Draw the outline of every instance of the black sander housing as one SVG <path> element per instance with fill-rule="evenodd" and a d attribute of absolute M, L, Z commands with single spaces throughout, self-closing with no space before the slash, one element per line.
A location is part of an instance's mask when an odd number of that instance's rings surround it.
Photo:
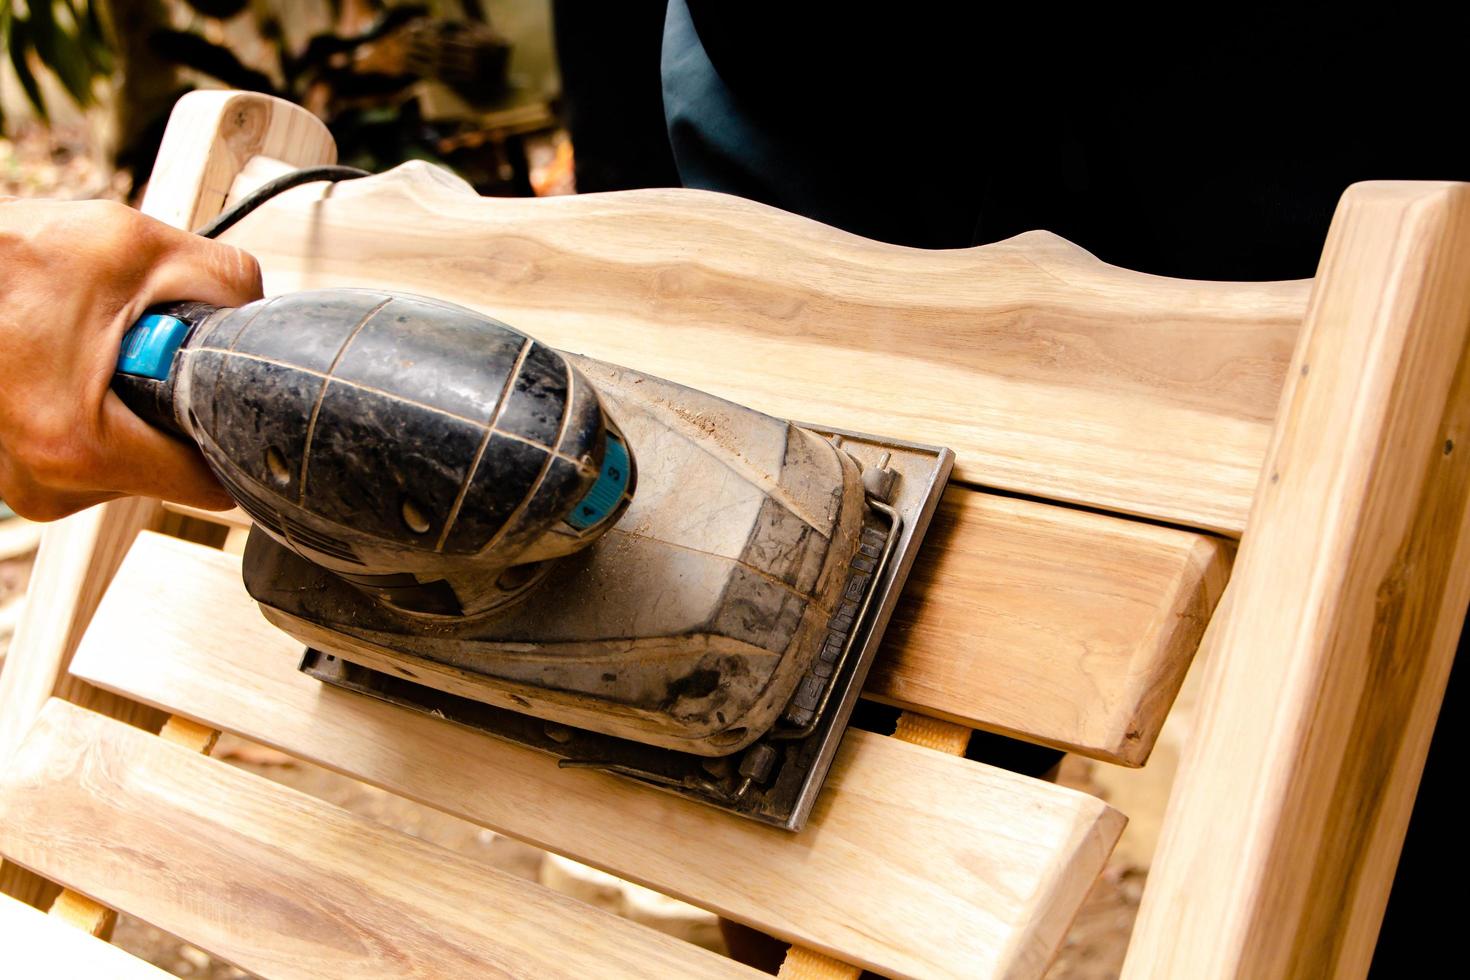
<path fill-rule="evenodd" d="M 438 300 L 367 289 L 328 289 L 286 294 L 230 310 L 183 302 L 153 310 L 124 337 L 113 388 L 139 416 L 197 445 L 220 482 L 254 521 L 243 566 L 246 587 L 270 621 L 308 645 L 300 669 L 328 683 L 471 726 L 555 755 L 562 765 L 602 769 L 787 829 L 799 829 L 809 814 L 953 462 L 949 450 L 789 422 L 641 372 L 553 349 L 488 316 Z"/>
<path fill-rule="evenodd" d="M 556 352 L 498 321 L 446 303 L 367 290 L 340 289 L 297 293 L 232 309 L 180 303 L 145 317 L 127 336 L 114 388 L 130 407 L 149 422 L 195 440 L 218 479 L 263 532 L 290 550 L 400 613 L 426 617 L 475 618 L 512 601 L 536 583 L 545 561 L 586 547 L 626 509 L 636 485 L 632 455 L 591 385 Z"/>

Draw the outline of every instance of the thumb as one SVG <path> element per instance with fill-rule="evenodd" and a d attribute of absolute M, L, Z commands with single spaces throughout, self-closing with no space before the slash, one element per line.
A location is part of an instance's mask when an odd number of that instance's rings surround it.
<path fill-rule="evenodd" d="M 101 458 L 96 462 L 100 486 L 132 495 L 154 497 L 210 510 L 224 510 L 234 506 L 234 502 L 216 480 L 196 447 L 150 425 L 132 413 L 116 395 L 109 390 L 104 398 L 101 434 Z"/>

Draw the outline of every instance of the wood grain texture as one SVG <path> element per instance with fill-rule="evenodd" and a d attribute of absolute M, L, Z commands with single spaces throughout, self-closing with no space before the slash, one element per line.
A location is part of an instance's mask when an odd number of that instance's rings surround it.
<path fill-rule="evenodd" d="M 869 678 L 864 696 L 899 707 L 1131 767 L 1146 761 L 1227 578 L 1234 548 L 1226 539 L 952 486 L 945 494 Z M 218 515 L 235 529 L 249 524 L 239 511 Z"/>
<path fill-rule="evenodd" d="M 893 737 L 900 741 L 918 745 L 953 756 L 963 756 L 972 731 L 961 726 L 910 712 L 901 712 Z M 863 971 L 858 967 L 799 945 L 789 947 L 777 975 L 783 980 L 856 980 Z"/>
<path fill-rule="evenodd" d="M 142 205 L 142 211 L 176 227 L 195 230 L 220 212 L 241 169 L 255 156 L 266 156 L 299 167 L 335 163 L 336 146 L 324 124 L 302 107 L 263 94 L 227 91 L 196 91 L 186 94 L 174 105 Z"/>
<path fill-rule="evenodd" d="M 1124 972 L 1127 978 L 1365 976 L 1470 592 L 1470 441 L 1470 184 L 1372 183 L 1349 188 L 1336 214 L 1234 579 L 1229 614 L 1215 636 L 1198 727 L 1182 764 Z"/>
<path fill-rule="evenodd" d="M 110 580 L 139 530 L 152 525 L 160 513 L 157 501 L 133 498 L 103 504 L 50 525 L 44 533 L 28 585 L 27 597 L 0 678 L 0 762 L 9 758 L 49 697 L 58 696 L 151 729 L 163 723 L 164 715 L 149 707 L 92 687 L 67 673 L 69 662 Z M 42 909 L 49 907 L 59 893 L 58 887 L 5 860 L 0 861 L 0 892 Z"/>
<path fill-rule="evenodd" d="M 945 719 L 1048 744 L 1093 757 L 1136 766 L 1146 761 L 1229 573 L 1233 547 L 1219 538 L 1091 513 L 952 488 L 944 497 L 866 685 L 866 696 Z"/>
<path fill-rule="evenodd" d="M 0 843 L 21 862 L 172 933 L 247 971 L 275 978 L 355 977 L 620 977 L 677 976 L 756 978 L 762 975 L 718 955 L 570 899 L 505 873 L 57 699 L 48 704 L 0 782 Z"/>
<path fill-rule="evenodd" d="M 105 504 L 58 522 L 46 531 L 29 584 L 27 606 L 17 627 L 0 680 L 0 760 L 6 759 L 48 698 L 55 695 L 146 727 L 158 728 L 164 716 L 87 687 L 67 676 L 66 667 L 100 597 L 139 528 L 156 526 L 162 514 L 157 500 L 128 499 Z M 142 211 L 179 228 L 214 217 L 228 188 L 241 164 L 253 154 L 265 152 L 299 166 L 335 161 L 335 148 L 321 124 L 302 108 L 259 94 L 210 92 L 190 94 L 180 101 L 170 122 Z M 55 887 L 6 862 L 0 865 L 0 891 L 43 908 L 56 896 Z"/>
<path fill-rule="evenodd" d="M 109 939 L 117 920 L 117 911 L 69 889 L 62 890 L 50 907 L 49 913 L 100 938 Z M 197 753 L 207 755 L 212 752 L 220 733 L 183 717 L 172 715 L 167 718 L 158 733 L 159 738 Z"/>
<path fill-rule="evenodd" d="M 424 164 L 409 164 L 382 176 L 334 185 L 311 185 L 281 196 L 223 236 L 261 259 L 269 293 L 312 287 L 358 285 L 430 294 L 487 311 L 551 344 L 660 375 L 789 418 L 951 446 L 960 480 L 1234 533 L 1242 529 L 1305 304 L 1308 283 L 1228 284 L 1166 280 L 1113 268 L 1054 236 L 1038 232 L 968 251 L 927 251 L 875 243 L 756 203 L 696 190 L 656 190 L 531 200 L 481 199 L 458 179 Z"/>
<path fill-rule="evenodd" d="M 955 756 L 963 755 L 971 733 L 969 729 L 912 712 L 901 712 L 893 737 L 897 740 L 921 746 Z M 856 980 L 864 971 L 859 967 L 800 945 L 793 945 L 787 951 L 778 971 L 778 980 Z"/>
<path fill-rule="evenodd" d="M 1121 831 L 1123 817 L 1086 795 L 862 731 L 849 731 L 807 832 L 793 834 L 755 824 L 597 772 L 558 769 L 547 756 L 317 683 L 296 670 L 301 648 L 265 621 L 240 584 L 238 562 L 228 555 L 146 534 L 126 563 L 72 669 L 88 680 L 333 768 L 795 942 L 893 976 L 1038 976 Z M 153 612 L 166 602 L 174 614 L 162 619 Z"/>
<path fill-rule="evenodd" d="M 5 895 L 0 895 L 0 954 L 7 975 L 18 977 L 46 977 L 55 980 L 169 980 L 171 975 L 60 920 L 51 918 L 29 905 Z"/>

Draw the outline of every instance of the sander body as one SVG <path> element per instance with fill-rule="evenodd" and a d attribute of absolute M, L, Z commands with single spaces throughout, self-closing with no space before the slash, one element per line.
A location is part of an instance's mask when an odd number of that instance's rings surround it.
<path fill-rule="evenodd" d="M 113 388 L 143 418 L 197 444 L 219 481 L 254 521 L 244 559 L 244 583 L 269 620 L 308 646 L 300 668 L 323 681 L 511 739 L 556 756 L 562 765 L 607 770 L 786 829 L 800 829 L 810 811 L 953 462 L 949 450 L 789 422 L 637 371 L 553 349 L 491 317 L 437 300 L 373 290 L 335 289 L 286 294 L 233 309 L 174 303 L 145 316 L 125 337 Z"/>

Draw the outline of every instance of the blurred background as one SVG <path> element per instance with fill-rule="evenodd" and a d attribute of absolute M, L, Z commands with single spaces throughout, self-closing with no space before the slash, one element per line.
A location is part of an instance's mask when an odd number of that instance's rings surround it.
<path fill-rule="evenodd" d="M 0 0 L 0 117 L 7 142 L 0 145 L 0 193 L 136 199 L 146 183 L 171 107 L 180 95 L 195 89 L 227 87 L 268 93 L 304 105 L 329 124 L 344 163 L 379 172 L 413 158 L 449 166 L 486 195 L 521 195 L 571 191 L 571 155 L 560 120 L 561 85 L 555 62 L 551 4 L 546 0 L 435 0 L 428 2 L 353 0 Z"/>

